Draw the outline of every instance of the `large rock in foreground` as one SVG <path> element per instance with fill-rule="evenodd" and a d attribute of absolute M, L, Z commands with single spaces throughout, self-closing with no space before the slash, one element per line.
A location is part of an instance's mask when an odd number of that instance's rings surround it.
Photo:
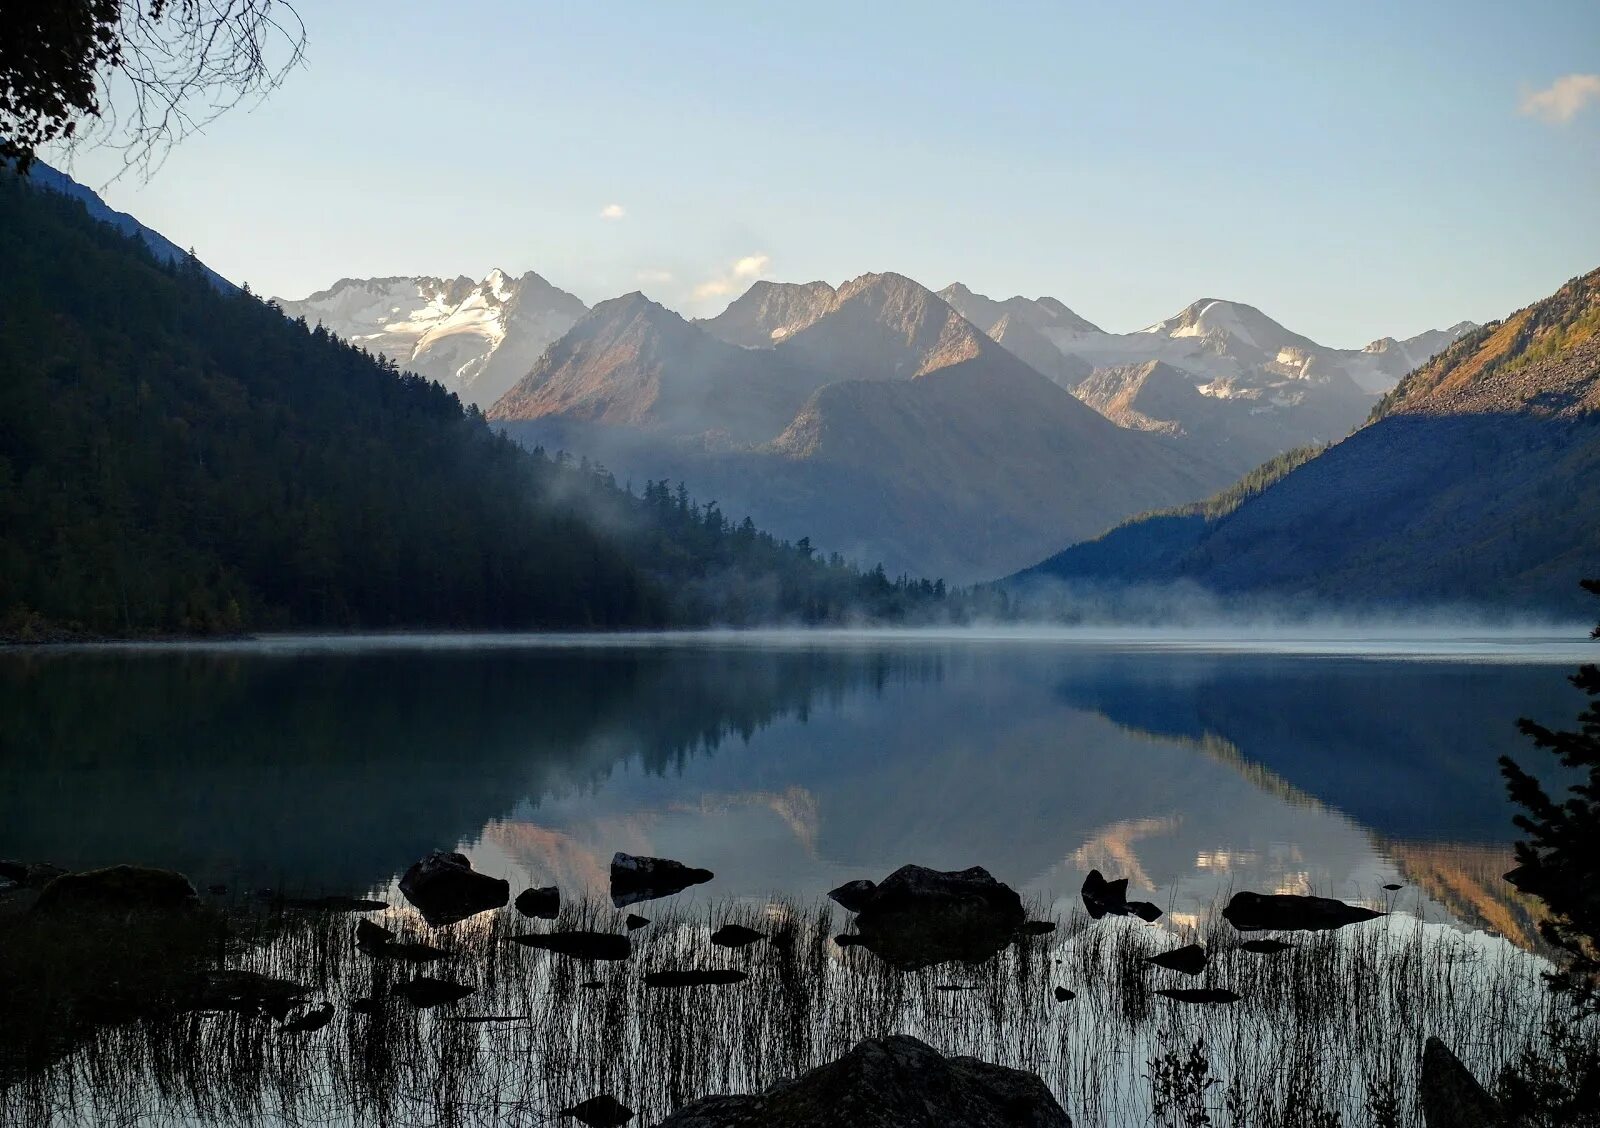
<path fill-rule="evenodd" d="M 427 923 L 436 927 L 454 923 L 479 913 L 504 906 L 509 901 L 509 882 L 476 872 L 464 855 L 454 852 L 434 851 L 407 869 L 399 884 L 402 893 L 422 914 Z"/>
<path fill-rule="evenodd" d="M 841 1058 L 754 1096 L 714 1096 L 691 1104 L 660 1123 L 662 1128 L 833 1128 L 839 1124 L 856 1128 L 1070 1128 L 1072 1122 L 1040 1078 L 1025 1071 L 989 1064 L 970 1057 L 947 1058 L 914 1037 L 897 1035 L 862 1041 Z"/>
<path fill-rule="evenodd" d="M 1251 892 L 1240 892 L 1231 899 L 1221 914 L 1239 931 L 1331 930 L 1380 917 L 1385 913 L 1329 898 L 1285 894 L 1267 895 Z"/>
<path fill-rule="evenodd" d="M 1021 937 L 1026 918 L 1019 894 L 978 866 L 959 871 L 942 871 L 907 864 L 876 885 L 863 881 L 852 882 L 829 894 L 838 902 L 856 912 L 856 935 L 841 940 L 865 947 L 896 967 L 911 970 L 948 962 L 983 963 Z"/>
<path fill-rule="evenodd" d="M 108 868 L 58 875 L 44 887 L 33 907 L 37 913 L 85 913 L 178 912 L 198 905 L 197 892 L 186 877 L 173 871 L 139 866 L 117 865 Z"/>
<path fill-rule="evenodd" d="M 1435 1036 L 1426 1040 L 1420 1079 L 1420 1095 L 1426 1128 L 1493 1128 L 1505 1122 L 1501 1107 L 1450 1049 Z"/>

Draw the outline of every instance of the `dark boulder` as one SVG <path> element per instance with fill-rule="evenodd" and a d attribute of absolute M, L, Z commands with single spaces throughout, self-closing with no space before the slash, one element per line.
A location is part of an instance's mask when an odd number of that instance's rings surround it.
<path fill-rule="evenodd" d="M 1425 1044 L 1420 1080 L 1420 1099 L 1426 1128 L 1490 1128 L 1506 1122 L 1502 1109 L 1453 1052 L 1439 1038 L 1430 1036 Z"/>
<path fill-rule="evenodd" d="M 174 871 L 129 865 L 118 865 L 102 869 L 60 875 L 45 885 L 31 911 L 42 913 L 117 913 L 143 912 L 170 913 L 189 909 L 198 905 L 198 894 L 186 877 Z"/>
<path fill-rule="evenodd" d="M 1029 920 L 1024 923 L 1021 930 L 1024 934 L 1038 936 L 1054 933 L 1057 929 L 1056 923 L 1051 921 Z"/>
<path fill-rule="evenodd" d="M 1201 974 L 1204 970 L 1207 962 L 1207 954 L 1202 945 L 1191 944 L 1146 958 L 1144 962 L 1192 976 Z"/>
<path fill-rule="evenodd" d="M 197 980 L 187 998 L 181 1001 L 180 1009 L 200 1011 L 229 1011 L 242 1014 L 267 1013 L 277 1017 L 283 1017 L 306 996 L 311 993 L 311 988 L 293 981 L 240 969 L 221 969 L 205 973 Z"/>
<path fill-rule="evenodd" d="M 840 945 L 859 944 L 897 968 L 909 971 L 948 962 L 983 963 L 1016 941 L 1024 932 L 1026 918 L 1019 895 L 979 866 L 959 871 L 940 871 L 909 864 L 897 870 L 869 892 L 858 886 L 849 899 L 865 906 L 857 912 L 855 936 L 839 939 Z"/>
<path fill-rule="evenodd" d="M 727 948 L 741 948 L 766 938 L 765 934 L 738 924 L 728 924 L 712 933 L 709 941 L 714 945 Z"/>
<path fill-rule="evenodd" d="M 1091 918 L 1098 919 L 1108 915 L 1123 916 L 1132 915 L 1151 923 L 1162 916 L 1162 910 L 1150 902 L 1127 900 L 1128 879 L 1124 877 L 1110 882 L 1096 869 L 1089 872 L 1081 888 L 1082 899 Z"/>
<path fill-rule="evenodd" d="M 1245 941 L 1240 945 L 1243 950 L 1258 954 L 1275 954 L 1292 948 L 1294 945 L 1272 938 L 1262 938 Z"/>
<path fill-rule="evenodd" d="M 627 935 L 573 930 L 514 936 L 508 938 L 518 944 L 586 961 L 610 961 L 625 960 L 632 954 L 631 941 Z"/>
<path fill-rule="evenodd" d="M 867 879 L 857 879 L 846 883 L 830 891 L 827 896 L 847 910 L 854 913 L 860 912 L 870 906 L 877 891 L 876 883 Z"/>
<path fill-rule="evenodd" d="M 643 901 L 672 895 L 692 886 L 710 881 L 714 876 L 711 871 L 686 865 L 673 860 L 616 852 L 613 857 L 610 869 L 610 887 L 612 903 L 619 908 Z"/>
<path fill-rule="evenodd" d="M 692 1103 L 661 1122 L 660 1128 L 733 1128 L 759 1124 L 767 1128 L 833 1128 L 838 1125 L 868 1128 L 1070 1128 L 1071 1121 L 1040 1078 L 1028 1072 L 989 1064 L 970 1057 L 946 1058 L 920 1040 L 903 1035 L 863 1041 L 839 1059 L 754 1095 L 711 1097 Z"/>
<path fill-rule="evenodd" d="M 635 1112 L 610 1095 L 600 1095 L 559 1111 L 557 1116 L 573 1118 L 588 1128 L 618 1128 L 633 1118 Z"/>
<path fill-rule="evenodd" d="M 540 919 L 553 920 L 559 916 L 561 900 L 559 888 L 547 887 L 530 888 L 519 894 L 514 903 L 517 910 L 524 917 Z"/>
<path fill-rule="evenodd" d="M 1075 992 L 1063 987 L 1058 986 L 1053 989 L 1054 998 L 1058 1002 L 1065 1002 L 1075 998 Z"/>
<path fill-rule="evenodd" d="M 504 906 L 509 900 L 509 882 L 474 871 L 469 860 L 464 855 L 454 852 L 434 851 L 410 866 L 401 878 L 400 890 L 418 910 L 429 924 L 436 927 L 461 921 L 479 913 Z"/>
<path fill-rule="evenodd" d="M 419 976 L 395 986 L 395 992 L 405 998 L 419 1009 L 427 1009 L 456 1002 L 477 992 L 475 987 L 448 980 Z"/>
<path fill-rule="evenodd" d="M 1241 892 L 1234 895 L 1221 914 L 1239 931 L 1312 931 L 1331 930 L 1387 915 L 1378 911 L 1348 904 L 1331 898 L 1285 894 L 1266 895 L 1252 892 Z"/>
<path fill-rule="evenodd" d="M 363 919 L 357 922 L 354 932 L 355 942 L 360 949 L 367 950 L 382 947 L 395 939 L 395 932 L 368 920 Z"/>
<path fill-rule="evenodd" d="M 631 913 L 626 916 L 625 921 L 626 928 L 631 932 L 644 927 L 651 923 L 649 919 L 636 914 Z"/>
<path fill-rule="evenodd" d="M 334 1008 L 331 1003 L 323 1003 L 321 1006 L 314 1008 L 295 1018 L 284 1023 L 282 1029 L 283 1033 L 308 1033 L 321 1029 L 330 1023 L 334 1014 Z"/>
<path fill-rule="evenodd" d="M 644 977 L 644 984 L 649 987 L 666 988 L 679 988 L 706 985 L 725 985 L 744 981 L 748 976 L 745 971 L 734 969 L 670 969 L 648 973 Z"/>

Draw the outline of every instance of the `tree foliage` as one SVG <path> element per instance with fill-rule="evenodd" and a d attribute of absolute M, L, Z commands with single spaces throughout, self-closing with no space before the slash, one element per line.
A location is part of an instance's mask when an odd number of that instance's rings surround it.
<path fill-rule="evenodd" d="M 88 217 L 79 203 L 0 174 L 0 630 L 26 637 L 72 634 L 136 635 L 318 627 L 611 627 L 770 620 L 835 621 L 857 615 L 898 618 L 942 602 L 943 586 L 867 572 L 773 538 L 657 482 L 636 498 L 600 467 L 518 448 L 444 389 L 281 312 L 245 291 L 218 291 L 197 262 L 162 265 L 138 242 Z"/>
<path fill-rule="evenodd" d="M 1584 664 L 1570 680 L 1591 699 L 1572 730 L 1554 730 L 1525 717 L 1518 725 L 1537 747 L 1556 755 L 1562 768 L 1577 775 L 1564 802 L 1551 797 L 1541 782 L 1507 756 L 1500 761 L 1512 801 L 1523 809 L 1514 822 L 1528 837 L 1517 844 L 1517 867 L 1505 876 L 1517 888 L 1542 899 L 1550 915 L 1539 925 L 1543 937 L 1564 956 L 1564 965 L 1550 977 L 1553 988 L 1567 995 L 1581 1011 L 1600 1011 L 1600 665 Z M 1586 580 L 1583 588 L 1600 596 L 1600 580 Z M 1600 638 L 1600 626 L 1592 635 Z"/>
<path fill-rule="evenodd" d="M 76 143 L 88 137 L 121 149 L 128 164 L 148 166 L 176 142 L 242 101 L 270 93 L 300 59 L 305 41 L 304 29 L 293 7 L 281 0 L 10 0 L 0 8 L 0 159 L 26 173 L 38 147 L 54 142 Z"/>

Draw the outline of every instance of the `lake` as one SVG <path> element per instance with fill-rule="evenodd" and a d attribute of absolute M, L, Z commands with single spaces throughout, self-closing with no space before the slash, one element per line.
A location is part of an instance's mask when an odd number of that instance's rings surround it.
<path fill-rule="evenodd" d="M 880 877 L 906 861 L 947 869 L 977 864 L 1042 901 L 1069 903 L 1090 867 L 1121 876 L 1171 913 L 1196 913 L 1229 888 L 1298 891 L 1383 902 L 1385 883 L 1403 883 L 1417 910 L 1510 928 L 1497 875 L 1514 834 L 1495 759 L 1505 753 L 1540 762 L 1514 726 L 1522 714 L 1564 724 L 1581 704 L 1565 677 L 1592 651 L 1573 634 L 1341 631 L 1275 637 L 1147 632 L 768 632 L 642 636 L 286 638 L 223 644 L 11 651 L 0 656 L 0 855 L 85 867 L 128 860 L 177 868 L 202 885 L 351 893 L 381 888 L 429 848 L 460 848 L 483 870 L 526 884 L 602 892 L 613 851 L 671 856 L 716 872 L 708 893 L 723 898 L 812 897 L 852 877 Z"/>

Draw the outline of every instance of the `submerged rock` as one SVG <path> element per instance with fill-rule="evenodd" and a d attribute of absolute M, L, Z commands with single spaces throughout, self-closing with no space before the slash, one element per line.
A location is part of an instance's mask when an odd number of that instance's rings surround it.
<path fill-rule="evenodd" d="M 745 971 L 734 969 L 669 969 L 645 974 L 643 981 L 646 986 L 664 988 L 678 988 L 705 985 L 723 985 L 741 982 L 748 977 Z"/>
<path fill-rule="evenodd" d="M 631 932 L 649 925 L 652 922 L 647 918 L 630 912 L 625 919 L 626 928 Z"/>
<path fill-rule="evenodd" d="M 673 860 L 617 852 L 613 857 L 610 870 L 611 901 L 618 908 L 643 901 L 672 895 L 692 886 L 711 881 L 714 875 L 709 870 L 688 866 Z"/>
<path fill-rule="evenodd" d="M 1052 921 L 1030 920 L 1024 923 L 1021 930 L 1024 934 L 1038 936 L 1054 933 L 1057 929 L 1056 923 Z"/>
<path fill-rule="evenodd" d="M 728 924 L 712 933 L 709 941 L 714 945 L 727 948 L 741 948 L 766 938 L 765 934 L 738 924 Z"/>
<path fill-rule="evenodd" d="M 1427 1128 L 1489 1128 L 1506 1123 L 1501 1106 L 1484 1088 L 1453 1052 L 1439 1038 L 1430 1036 L 1425 1044 L 1420 1080 L 1420 1101 Z"/>
<path fill-rule="evenodd" d="M 305 996 L 311 994 L 311 988 L 293 981 L 240 969 L 223 969 L 207 972 L 201 978 L 181 1009 L 231 1011 L 245 1014 L 263 1012 L 279 1017 L 285 1015 Z"/>
<path fill-rule="evenodd" d="M 1285 894 L 1266 895 L 1252 892 L 1241 892 L 1234 895 L 1221 914 L 1239 931 L 1312 931 L 1331 930 L 1384 916 L 1382 912 L 1348 904 L 1331 898 Z"/>
<path fill-rule="evenodd" d="M 1069 1001 L 1074 998 L 1076 993 L 1061 986 L 1056 986 L 1053 992 L 1054 997 L 1057 1002 L 1064 1002 Z"/>
<path fill-rule="evenodd" d="M 280 903 L 286 908 L 309 911 L 346 912 L 374 912 L 388 908 L 387 902 L 364 898 L 359 898 L 343 895 L 330 895 L 310 898 L 284 898 Z"/>
<path fill-rule="evenodd" d="M 427 1009 L 454 1002 L 475 994 L 477 989 L 472 986 L 449 980 L 419 976 L 395 986 L 395 992 L 405 998 L 419 1009 Z"/>
<path fill-rule="evenodd" d="M 557 1116 L 573 1118 L 590 1128 L 619 1128 L 634 1117 L 634 1112 L 610 1095 L 600 1095 L 559 1111 Z"/>
<path fill-rule="evenodd" d="M 474 871 L 469 860 L 457 852 L 434 851 L 410 866 L 400 880 L 401 893 L 418 909 L 429 924 L 436 927 L 458 922 L 479 913 L 504 906 L 509 901 L 509 882 Z"/>
<path fill-rule="evenodd" d="M 1200 974 L 1204 971 L 1207 961 L 1207 954 L 1203 946 L 1195 943 L 1145 958 L 1146 963 L 1192 976 Z"/>
<path fill-rule="evenodd" d="M 1243 950 L 1259 954 L 1275 954 L 1291 948 L 1295 945 L 1273 938 L 1262 938 L 1245 941 L 1240 945 Z"/>
<path fill-rule="evenodd" d="M 1026 918 L 1019 895 L 979 866 L 959 871 L 939 871 L 916 865 L 902 866 L 881 883 L 859 882 L 846 887 L 846 899 L 861 906 L 855 919 L 856 935 L 835 938 L 841 946 L 860 945 L 899 969 L 913 970 L 948 962 L 983 963 L 1016 941 L 1023 934 Z"/>
<path fill-rule="evenodd" d="M 1177 1001 L 1194 1004 L 1224 1004 L 1238 1001 L 1242 997 L 1229 990 L 1214 988 L 1158 989 L 1155 994 Z"/>
<path fill-rule="evenodd" d="M 106 868 L 57 876 L 44 887 L 32 908 L 36 913 L 114 913 L 149 912 L 170 913 L 189 909 L 198 905 L 198 895 L 187 878 L 173 871 L 139 866 L 119 865 Z"/>
<path fill-rule="evenodd" d="M 1072 1122 L 1040 1078 L 1025 1071 L 989 1064 L 970 1057 L 945 1057 L 921 1041 L 903 1034 L 860 1042 L 842 1057 L 754 1095 L 709 1097 L 686 1106 L 660 1123 L 660 1128 L 733 1128 L 759 1124 L 792 1128 L 832 1128 L 837 1125 L 866 1128 L 1068 1128 Z"/>
<path fill-rule="evenodd" d="M 632 954 L 631 941 L 627 935 L 573 930 L 538 934 L 520 935 L 509 937 L 513 942 L 577 959 L 592 961 L 610 961 L 625 960 Z"/>
<path fill-rule="evenodd" d="M 538 887 L 527 889 L 517 897 L 514 903 L 516 908 L 523 917 L 552 920 L 559 916 L 561 899 L 559 889 L 555 887 Z"/>

